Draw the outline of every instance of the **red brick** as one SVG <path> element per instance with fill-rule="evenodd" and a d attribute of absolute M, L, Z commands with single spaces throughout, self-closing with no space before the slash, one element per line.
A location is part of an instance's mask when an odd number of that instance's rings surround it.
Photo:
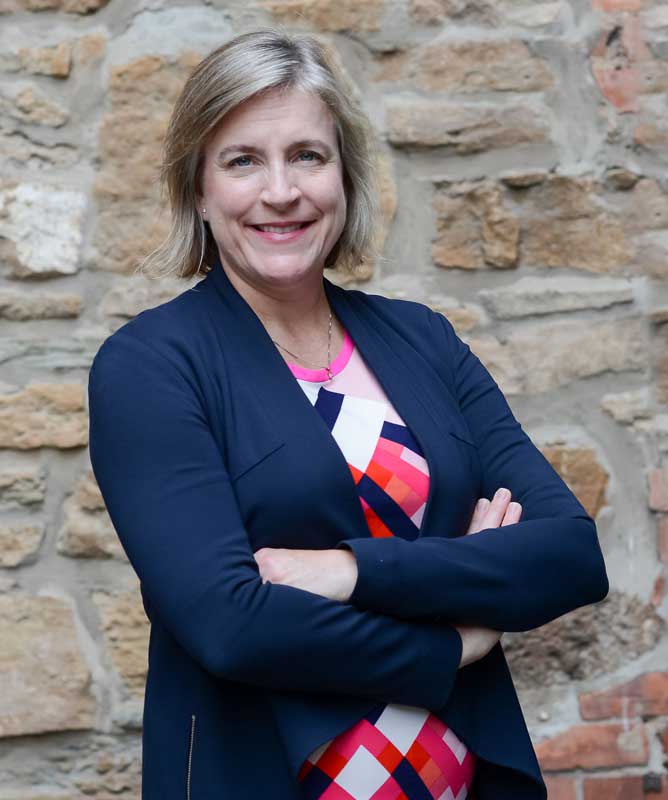
<path fill-rule="evenodd" d="M 546 775 L 544 778 L 546 784 L 549 800 L 576 800 L 576 788 L 574 779 L 569 777 L 561 776 L 550 776 Z"/>
<path fill-rule="evenodd" d="M 600 10 L 605 12 L 628 11 L 639 11 L 641 8 L 642 0 L 593 0 L 593 9 Z"/>
<path fill-rule="evenodd" d="M 643 789 L 643 776 L 624 776 L 626 777 L 603 778 L 584 778 L 584 800 L 645 800 L 645 795 Z"/>
<path fill-rule="evenodd" d="M 667 725 L 657 732 L 658 737 L 661 743 L 663 751 L 663 756 L 664 766 L 668 767 L 668 725 Z"/>
<path fill-rule="evenodd" d="M 622 20 L 617 29 L 617 36 L 611 36 L 612 28 L 602 31 L 599 40 L 591 54 L 591 69 L 603 96 L 622 113 L 638 111 L 638 97 L 642 90 L 641 63 L 649 59 L 649 52 L 643 38 L 642 28 L 638 16 L 629 16 Z"/>
<path fill-rule="evenodd" d="M 668 563 L 668 517 L 661 517 L 658 519 L 657 536 L 657 554 L 660 561 L 664 563 Z"/>
<path fill-rule="evenodd" d="M 542 769 L 549 771 L 579 769 L 609 768 L 633 765 L 643 765 L 647 763 L 648 755 L 648 744 L 644 726 L 640 724 L 630 727 L 619 724 L 577 725 L 551 739 L 538 743 L 536 747 L 536 752 Z"/>
<path fill-rule="evenodd" d="M 649 474 L 649 505 L 652 510 L 657 511 L 668 511 L 668 468 L 652 469 Z"/>
<path fill-rule="evenodd" d="M 668 592 L 668 576 L 661 574 L 656 579 L 653 588 L 651 598 L 651 604 L 659 610 Z"/>
<path fill-rule="evenodd" d="M 628 682 L 602 692 L 582 694 L 579 701 L 581 717 L 586 720 L 600 720 L 613 717 L 629 718 L 643 716 L 668 714 L 668 672 L 653 672 L 641 675 Z"/>

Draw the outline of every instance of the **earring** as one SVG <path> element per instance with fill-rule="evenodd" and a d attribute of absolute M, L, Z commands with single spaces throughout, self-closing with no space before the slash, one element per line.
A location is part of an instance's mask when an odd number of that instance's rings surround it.
<path fill-rule="evenodd" d="M 202 213 L 205 214 L 206 214 L 206 209 L 204 208 L 202 208 Z"/>

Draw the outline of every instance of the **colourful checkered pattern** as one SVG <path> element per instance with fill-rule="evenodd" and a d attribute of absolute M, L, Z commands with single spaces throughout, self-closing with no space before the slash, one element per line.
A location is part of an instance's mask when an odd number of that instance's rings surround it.
<path fill-rule="evenodd" d="M 411 541 L 418 536 L 429 492 L 429 471 L 420 446 L 390 403 L 382 388 L 368 368 L 347 333 L 343 349 L 332 365 L 333 380 L 329 381 L 324 370 L 310 370 L 294 365 L 289 365 L 300 385 L 327 425 L 346 459 L 356 485 L 369 530 L 374 537 L 400 536 Z M 348 730 L 320 746 L 303 763 L 299 776 L 303 800 L 463 800 L 468 797 L 474 774 L 475 757 L 448 727 L 426 709 L 403 705 L 379 703 L 372 711 Z"/>

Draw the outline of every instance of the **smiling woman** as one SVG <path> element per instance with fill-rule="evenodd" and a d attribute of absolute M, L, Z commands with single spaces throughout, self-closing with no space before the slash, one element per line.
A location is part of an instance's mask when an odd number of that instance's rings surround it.
<path fill-rule="evenodd" d="M 247 100 L 228 114 L 204 145 L 200 192 L 197 201 L 208 224 L 230 279 L 254 307 L 267 294 L 300 293 L 306 300 L 319 296 L 325 260 L 340 237 L 346 221 L 346 201 L 341 160 L 334 117 L 324 102 L 311 92 L 278 87 Z M 311 132 L 314 138 L 305 143 L 303 131 Z"/>
<path fill-rule="evenodd" d="M 496 383 L 444 316 L 421 304 L 338 287 L 323 276 L 327 268 L 348 269 L 373 256 L 378 199 L 370 125 L 330 50 L 313 37 L 265 29 L 240 36 L 210 54 L 191 74 L 175 107 L 166 138 L 162 177 L 169 190 L 173 220 L 168 238 L 146 263 L 159 275 L 204 276 L 194 288 L 124 324 L 102 344 L 89 378 L 90 459 L 114 527 L 139 578 L 151 632 L 143 723 L 142 800 L 205 800 L 213 797 L 317 800 L 545 800 L 546 791 L 499 640 L 504 630 L 525 631 L 605 596 L 609 587 L 593 521 L 518 424 Z"/>

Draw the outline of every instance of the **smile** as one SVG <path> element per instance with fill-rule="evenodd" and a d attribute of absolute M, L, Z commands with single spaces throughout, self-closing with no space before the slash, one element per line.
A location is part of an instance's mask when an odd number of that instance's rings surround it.
<path fill-rule="evenodd" d="M 264 239 L 268 241 L 276 242 L 293 241 L 301 237 L 304 233 L 313 223 L 313 221 L 289 225 L 253 225 L 249 226 L 252 230 Z"/>

